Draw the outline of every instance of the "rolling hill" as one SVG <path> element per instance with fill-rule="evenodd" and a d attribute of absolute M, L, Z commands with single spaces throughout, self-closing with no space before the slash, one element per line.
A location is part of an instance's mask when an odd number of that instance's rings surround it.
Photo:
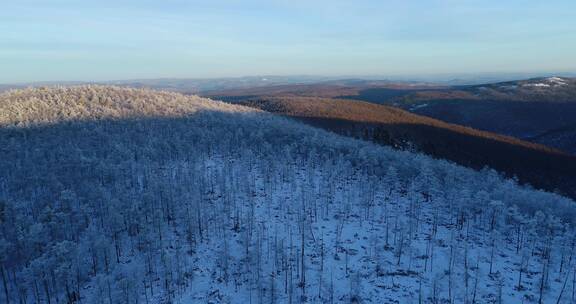
<path fill-rule="evenodd" d="M 397 106 L 415 113 L 439 119 L 448 122 L 515 137 L 543 144 L 572 153 L 576 150 L 576 141 L 572 140 L 574 131 L 573 126 L 576 122 L 576 78 L 549 77 L 482 85 L 464 86 L 407 92 L 392 97 L 389 88 L 372 88 L 361 90 L 349 96 L 350 98 Z M 547 133 L 554 137 L 549 138 Z"/>
<path fill-rule="evenodd" d="M 411 112 L 451 123 L 518 138 L 524 140 L 542 144 L 568 152 L 576 151 L 576 141 L 571 140 L 573 132 L 572 126 L 576 123 L 576 78 L 558 77 L 548 77 L 479 85 L 454 86 L 404 82 L 355 80 L 332 81 L 302 85 L 287 85 L 206 92 L 202 95 L 225 98 L 227 100 L 264 96 L 286 96 L 335 98 L 366 101 L 373 103 L 398 107 Z M 553 134 L 550 139 L 546 134 Z"/>
<path fill-rule="evenodd" d="M 15 90 L 0 94 L 0 303 L 208 303 L 289 302 L 317 303 L 374 301 L 379 303 L 440 302 L 512 303 L 527 299 L 564 303 L 573 301 L 574 246 L 576 203 L 571 199 L 522 186 L 489 170 L 476 171 L 420 154 L 396 150 L 336 134 L 257 109 L 168 92 L 101 86 Z"/>
<path fill-rule="evenodd" d="M 448 123 L 415 114 L 396 108 L 359 101 L 311 97 L 270 97 L 256 97 L 224 99 L 237 103 L 296 118 L 312 125 L 324 128 L 340 134 L 374 141 L 378 143 L 398 148 L 422 152 L 437 158 L 447 159 L 462 165 L 478 169 L 488 166 L 508 175 L 518 177 L 520 181 L 531 184 L 535 187 L 558 191 L 571 196 L 576 196 L 576 157 L 568 155 L 548 147 L 510 137 L 487 132 Z"/>

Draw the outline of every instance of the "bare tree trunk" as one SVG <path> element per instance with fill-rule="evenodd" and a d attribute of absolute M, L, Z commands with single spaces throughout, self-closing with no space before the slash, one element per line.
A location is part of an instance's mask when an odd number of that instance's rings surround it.
<path fill-rule="evenodd" d="M 493 267 L 494 254 L 495 248 L 495 242 L 494 235 L 492 239 L 491 252 L 490 259 L 489 274 L 491 275 L 493 272 L 492 273 Z"/>
<path fill-rule="evenodd" d="M 334 292 L 333 275 L 333 271 L 331 271 L 330 276 L 330 303 L 333 304 L 334 302 Z M 576 277 L 576 271 L 575 273 L 575 279 Z M 574 292 L 573 293 L 574 295 Z"/>
<path fill-rule="evenodd" d="M 477 293 L 477 288 L 479 280 L 480 273 L 479 262 L 479 256 L 478 256 L 476 264 L 476 275 L 474 284 L 474 288 L 472 300 L 472 304 L 475 304 Z"/>
<path fill-rule="evenodd" d="M 0 267 L 3 282 L 4 292 L 5 292 L 6 304 L 10 304 L 10 300 L 8 287 L 7 283 L 6 272 L 3 264 Z"/>
<path fill-rule="evenodd" d="M 149 304 L 147 289 L 146 284 L 145 278 L 143 281 L 144 292 L 146 304 Z"/>
<path fill-rule="evenodd" d="M 465 286 L 465 298 L 464 296 L 465 303 L 468 303 L 469 285 L 469 281 L 468 252 L 468 240 L 466 237 L 465 244 L 464 262 L 464 266 Z"/>
<path fill-rule="evenodd" d="M 400 265 L 401 259 L 403 252 L 404 242 L 404 231 L 405 230 L 401 229 L 400 234 L 400 240 L 398 246 L 398 254 L 397 265 Z"/>
<path fill-rule="evenodd" d="M 300 253 L 301 271 L 300 282 L 302 291 L 302 295 L 305 296 L 306 292 L 306 278 L 305 257 L 305 214 L 304 216 L 303 214 L 304 218 L 302 222 L 301 241 L 301 255 Z"/>
<path fill-rule="evenodd" d="M 502 297 L 504 282 L 502 278 L 500 278 L 498 282 L 498 303 L 501 304 L 502 304 Z"/>
<path fill-rule="evenodd" d="M 556 304 L 560 304 L 560 302 L 561 300 L 567 284 L 568 279 L 570 275 L 569 270 L 568 272 L 565 279 L 561 290 L 556 302 Z"/>
<path fill-rule="evenodd" d="M 542 304 L 544 287 L 545 285 L 545 271 L 546 265 L 543 260 L 543 265 L 541 279 L 539 289 L 539 298 L 538 303 L 541 304 Z"/>
<path fill-rule="evenodd" d="M 275 287 L 275 276 L 276 274 L 274 269 L 271 274 L 271 299 L 270 303 L 273 304 L 276 302 Z"/>
<path fill-rule="evenodd" d="M 43 283 L 45 292 L 48 304 L 51 304 L 51 297 L 49 287 L 48 281 L 45 279 L 44 278 Z"/>
<path fill-rule="evenodd" d="M 419 286 L 418 299 L 418 303 L 421 304 L 423 303 L 422 286 L 422 276 L 421 274 L 418 276 L 419 280 Z"/>
<path fill-rule="evenodd" d="M 573 272 L 573 276 L 572 283 L 573 283 L 572 288 L 572 302 L 575 302 L 576 298 L 576 266 Z"/>
<path fill-rule="evenodd" d="M 112 300 L 112 294 L 110 281 L 108 278 L 107 280 L 108 293 L 109 303 L 111 304 L 115 303 Z"/>
<path fill-rule="evenodd" d="M 40 303 L 40 294 L 38 286 L 38 284 L 37 280 L 34 280 L 34 295 L 36 302 L 36 303 Z"/>
<path fill-rule="evenodd" d="M 319 281 L 319 286 L 318 297 L 321 302 L 322 296 L 322 288 L 323 278 L 324 258 L 324 246 L 323 235 L 322 233 L 321 240 L 321 247 L 320 245 L 321 254 L 320 252 L 321 258 L 320 268 Z"/>

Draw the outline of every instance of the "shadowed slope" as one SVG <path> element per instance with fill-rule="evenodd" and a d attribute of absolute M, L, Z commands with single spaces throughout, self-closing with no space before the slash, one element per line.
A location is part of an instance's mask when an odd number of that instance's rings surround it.
<path fill-rule="evenodd" d="M 382 81 L 337 81 L 313 84 L 273 86 L 262 88 L 249 88 L 204 92 L 205 95 L 232 102 L 258 96 L 324 97 L 367 101 L 375 104 L 393 105 L 417 114 L 464 126 L 486 131 L 515 137 L 524 140 L 546 145 L 567 152 L 576 151 L 576 141 L 572 140 L 573 136 L 571 126 L 576 123 L 576 78 L 549 77 L 478 85 L 456 86 L 445 86 L 421 83 L 398 83 Z M 545 136 L 551 132 L 552 138 Z"/>
<path fill-rule="evenodd" d="M 451 124 L 414 114 L 395 108 L 358 101 L 300 97 L 258 97 L 239 102 L 268 111 L 298 118 L 308 123 L 334 131 L 340 134 L 369 139 L 379 143 L 393 146 L 404 149 L 415 149 L 436 157 L 450 160 L 460 164 L 475 168 L 489 166 L 510 176 L 516 176 L 522 181 L 547 190 L 558 190 L 572 196 L 576 195 L 576 158 L 544 146 L 500 135 Z"/>

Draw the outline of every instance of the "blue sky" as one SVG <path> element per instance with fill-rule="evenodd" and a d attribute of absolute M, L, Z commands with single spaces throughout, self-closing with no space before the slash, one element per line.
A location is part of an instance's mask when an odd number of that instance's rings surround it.
<path fill-rule="evenodd" d="M 380 75 L 385 76 L 496 72 L 576 72 L 576 0 L 539 1 L 522 0 L 414 0 L 410 1 L 366 0 L 205 0 L 137 0 L 132 1 L 114 0 L 0 0 L 0 83 L 52 80 L 100 80 L 172 77 L 195 78 L 254 75 Z"/>

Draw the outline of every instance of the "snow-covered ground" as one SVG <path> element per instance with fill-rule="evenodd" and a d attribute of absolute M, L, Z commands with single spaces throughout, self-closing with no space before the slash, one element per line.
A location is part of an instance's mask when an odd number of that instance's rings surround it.
<path fill-rule="evenodd" d="M 436 303 L 539 303 L 573 303 L 576 281 L 573 231 L 559 220 L 539 213 L 534 217 L 524 217 L 517 209 L 496 201 L 489 201 L 486 191 L 472 194 L 465 191 L 458 197 L 444 193 L 443 189 L 432 189 L 437 182 L 434 176 L 421 175 L 406 188 L 397 182 L 384 183 L 359 171 L 351 175 L 343 175 L 313 166 L 290 165 L 288 179 L 282 181 L 260 166 L 254 167 L 243 177 L 253 182 L 246 191 L 230 193 L 230 186 L 238 183 L 234 176 L 219 176 L 224 172 L 237 172 L 245 167 L 230 160 L 208 160 L 203 169 L 216 180 L 230 178 L 228 185 L 215 185 L 205 196 L 205 226 L 202 238 L 196 234 L 193 246 L 183 241 L 182 227 L 166 227 L 165 240 L 161 245 L 173 280 L 182 284 L 166 288 L 163 270 L 148 274 L 150 283 L 134 295 L 142 297 L 145 292 L 149 302 L 202 303 Z M 117 271 L 123 273 L 138 261 L 129 256 Z M 393 169 L 385 179 L 391 181 L 396 174 Z M 87 294 L 94 292 L 95 287 L 86 289 Z M 423 186 L 430 197 L 420 192 Z M 97 300 L 101 296 L 86 296 Z M 131 301 L 120 296 L 120 301 Z"/>
<path fill-rule="evenodd" d="M 556 85 L 567 85 L 566 81 L 563 79 L 559 77 L 550 77 L 546 79 L 549 82 Z"/>
<path fill-rule="evenodd" d="M 563 86 L 567 85 L 567 83 L 564 79 L 557 77 L 550 77 L 538 82 L 534 82 L 526 83 L 522 84 L 522 87 L 533 88 L 551 88 L 556 87 Z"/>
<path fill-rule="evenodd" d="M 7 114 L 0 116 L 2 146 L 0 152 L 0 303 L 351 303 L 574 303 L 576 294 L 575 243 L 576 204 L 570 199 L 521 186 L 487 169 L 478 172 L 418 154 L 399 151 L 322 131 L 290 120 L 246 108 L 170 93 L 103 87 L 82 87 L 67 89 L 36 89 L 0 95 L 0 106 Z"/>
<path fill-rule="evenodd" d="M 409 303 L 428 302 L 485 303 L 494 302 L 511 303 L 536 301 L 539 297 L 542 264 L 550 263 L 543 303 L 557 302 L 565 280 L 570 280 L 572 293 L 574 286 L 574 265 L 571 261 L 573 246 L 566 239 L 550 240 L 558 243 L 550 262 L 544 259 L 541 252 L 545 239 L 534 239 L 537 227 L 521 227 L 520 251 L 515 235 L 491 230 L 489 212 L 456 210 L 447 203 L 439 201 L 426 201 L 418 197 L 409 198 L 401 196 L 391 198 L 385 194 L 390 189 L 375 189 L 374 200 L 369 202 L 370 207 L 364 206 L 344 189 L 363 188 L 359 183 L 345 179 L 337 183 L 333 200 L 322 197 L 322 191 L 309 186 L 310 181 L 301 178 L 297 183 L 302 192 L 316 193 L 317 208 L 309 211 L 310 216 L 305 223 L 305 257 L 306 287 L 294 287 L 301 281 L 294 269 L 289 275 L 291 281 L 286 285 L 286 267 L 276 258 L 270 257 L 270 251 L 290 256 L 287 252 L 299 252 L 300 227 L 297 216 L 285 216 L 289 211 L 281 206 L 293 201 L 289 194 L 293 184 L 286 184 L 269 198 L 261 185 L 256 197 L 256 222 L 262 223 L 262 228 L 255 230 L 263 234 L 261 254 L 267 256 L 260 270 L 248 267 L 262 277 L 263 292 L 254 286 L 253 277 L 247 276 L 237 282 L 241 287 L 236 293 L 236 285 L 216 284 L 222 277 L 200 276 L 202 281 L 196 290 L 193 283 L 190 295 L 196 299 L 202 299 L 213 293 L 222 294 L 224 302 L 247 303 L 251 297 L 269 300 L 272 296 L 272 289 L 276 288 L 276 301 L 289 301 L 291 292 L 293 299 L 307 298 L 309 302 L 352 302 L 356 299 L 364 303 Z M 230 267 L 242 273 L 242 254 L 231 257 Z M 207 261 L 215 248 L 224 246 L 217 243 L 201 247 Z M 240 236 L 232 234 L 230 244 L 239 244 Z M 242 253 L 241 246 L 230 246 L 231 252 Z M 296 258 L 292 254 L 291 268 L 298 269 Z M 211 274 L 218 266 L 204 269 L 203 274 Z M 526 273 L 519 286 L 520 266 Z M 287 245 L 289 238 L 292 230 L 293 246 Z M 563 299 L 573 299 L 566 290 Z M 558 268 L 565 264 L 562 273 Z"/>

